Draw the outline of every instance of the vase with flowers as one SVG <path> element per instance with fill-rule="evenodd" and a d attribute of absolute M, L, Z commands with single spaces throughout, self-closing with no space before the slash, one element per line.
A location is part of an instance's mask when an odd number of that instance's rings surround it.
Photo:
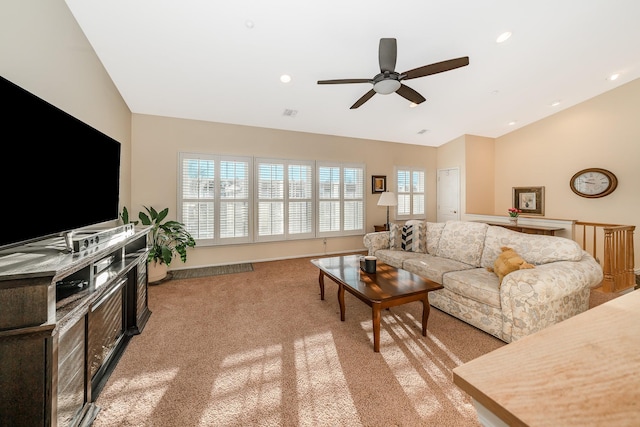
<path fill-rule="evenodd" d="M 517 225 L 518 219 L 519 214 L 523 212 L 519 209 L 515 208 L 509 208 L 508 210 L 509 218 L 509 222 L 513 225 Z"/>

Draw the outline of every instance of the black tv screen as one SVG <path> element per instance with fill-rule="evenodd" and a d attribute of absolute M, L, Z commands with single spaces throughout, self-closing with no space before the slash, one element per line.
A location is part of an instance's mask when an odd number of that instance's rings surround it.
<path fill-rule="evenodd" d="M 0 182 L 2 186 L 2 207 L 0 211 L 0 224 L 4 224 L 0 233 L 0 249 L 21 243 L 61 234 L 65 232 L 117 219 L 119 208 L 120 143 L 6 79 L 0 76 L 0 98 L 4 107 L 0 119 L 3 136 L 3 163 L 0 167 Z"/>

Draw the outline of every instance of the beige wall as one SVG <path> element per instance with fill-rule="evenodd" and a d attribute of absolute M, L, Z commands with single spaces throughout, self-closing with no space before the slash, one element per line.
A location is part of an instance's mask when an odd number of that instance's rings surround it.
<path fill-rule="evenodd" d="M 495 158 L 495 140 L 492 138 L 481 137 L 472 135 L 465 135 L 465 142 L 466 175 L 465 184 L 466 189 L 465 193 L 466 207 L 466 212 L 472 212 L 478 214 L 493 214 L 494 208 L 494 193 L 493 189 L 495 184 L 494 180 Z"/>
<path fill-rule="evenodd" d="M 435 180 L 436 148 L 429 147 L 260 128 L 154 116 L 133 114 L 132 181 L 132 202 L 129 210 L 137 214 L 145 205 L 160 209 L 170 207 L 169 217 L 177 219 L 177 165 L 179 152 L 186 152 L 314 160 L 320 160 L 365 163 L 366 179 L 366 230 L 373 231 L 373 224 L 384 224 L 386 220 L 386 208 L 376 206 L 380 195 L 371 193 L 371 175 L 387 175 L 387 188 L 391 190 L 395 187 L 394 166 L 408 166 L 425 168 L 430 182 L 429 194 L 435 194 Z M 171 269 L 205 265 L 213 265 L 334 253 L 363 249 L 362 236 L 328 238 L 325 246 L 322 239 L 208 247 L 197 247 L 190 251 L 186 264 L 172 262 Z M 428 212 L 430 217 L 435 218 L 435 198 L 428 198 Z"/>
<path fill-rule="evenodd" d="M 131 113 L 63 0 L 3 0 L 0 9 L 0 26 L 2 34 L 0 38 L 0 75 L 113 138 L 121 143 L 121 174 L 120 203 L 122 207 L 130 202 L 130 179 Z"/>

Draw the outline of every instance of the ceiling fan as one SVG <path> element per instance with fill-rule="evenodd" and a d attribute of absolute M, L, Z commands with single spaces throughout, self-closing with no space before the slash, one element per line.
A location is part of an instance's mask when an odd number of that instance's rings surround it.
<path fill-rule="evenodd" d="M 350 108 L 354 109 L 359 107 L 374 96 L 376 93 L 383 94 L 389 94 L 394 92 L 415 104 L 419 104 L 425 101 L 425 98 L 416 91 L 403 84 L 402 81 L 422 77 L 447 71 L 468 65 L 469 61 L 469 57 L 462 57 L 431 64 L 420 67 L 401 73 L 395 71 L 397 55 L 397 43 L 395 38 L 381 38 L 379 45 L 379 59 L 380 73 L 375 76 L 371 79 L 345 79 L 321 80 L 316 83 L 321 84 L 338 84 L 361 83 L 372 83 L 374 87 L 354 103 Z"/>

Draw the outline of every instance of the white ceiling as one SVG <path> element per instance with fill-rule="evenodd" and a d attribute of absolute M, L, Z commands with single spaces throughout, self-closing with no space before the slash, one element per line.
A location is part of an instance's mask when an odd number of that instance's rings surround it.
<path fill-rule="evenodd" d="M 189 0 L 65 0 L 132 112 L 146 114 L 432 146 L 438 146 L 465 134 L 498 137 L 640 77 L 640 0 L 413 0 L 392 2 L 376 0 L 247 0 L 239 1 Z M 371 78 L 379 72 L 378 50 L 379 38 L 396 38 L 398 47 L 396 71 L 400 72 L 453 58 L 469 56 L 469 66 L 403 82 L 428 99 L 414 109 L 398 94 L 377 95 L 356 110 L 349 107 L 373 87 L 369 84 L 317 85 L 318 80 L 350 78 Z M 497 36 L 508 30 L 514 35 L 502 44 L 495 43 Z M 280 83 L 279 77 L 286 73 L 293 78 L 289 84 Z M 621 73 L 617 81 L 606 80 L 611 73 Z M 285 109 L 298 111 L 293 117 L 284 115 Z M 558 107 L 550 106 L 556 100 L 562 101 Z"/>

